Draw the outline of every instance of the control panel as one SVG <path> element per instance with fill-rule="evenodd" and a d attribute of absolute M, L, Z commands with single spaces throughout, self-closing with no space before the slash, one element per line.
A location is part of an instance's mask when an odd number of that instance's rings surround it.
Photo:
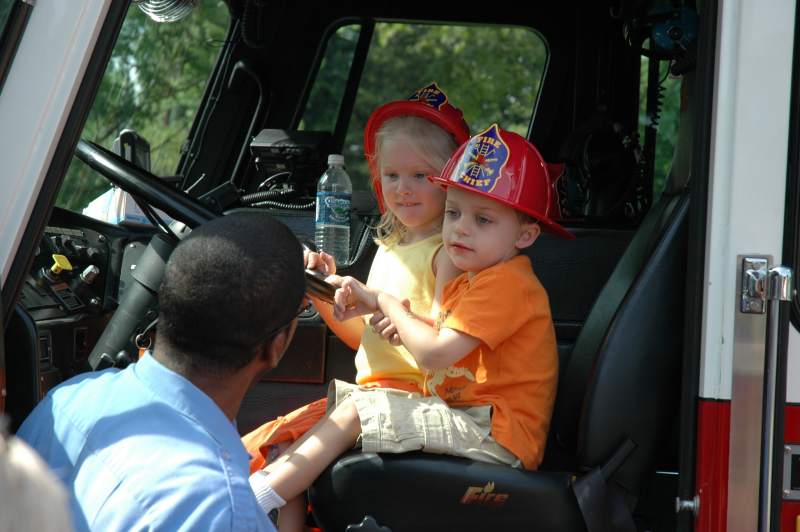
<path fill-rule="evenodd" d="M 77 229 L 61 227 L 47 227 L 37 251 L 35 260 L 21 295 L 21 303 L 36 321 L 62 318 L 80 313 L 96 314 L 102 311 L 105 294 L 105 284 L 109 258 L 109 246 L 105 236 L 88 229 Z"/>

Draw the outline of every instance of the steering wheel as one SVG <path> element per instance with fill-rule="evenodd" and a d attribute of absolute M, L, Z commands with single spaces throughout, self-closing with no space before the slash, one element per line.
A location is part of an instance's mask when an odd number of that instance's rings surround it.
<path fill-rule="evenodd" d="M 169 186 L 153 174 L 138 167 L 122 157 L 90 141 L 79 140 L 75 154 L 83 162 L 122 189 L 140 198 L 191 228 L 196 227 L 220 216 L 185 193 Z"/>
<path fill-rule="evenodd" d="M 126 350 L 138 324 L 142 322 L 147 312 L 157 301 L 157 292 L 164 274 L 166 262 L 174 247 L 174 242 L 164 236 L 155 235 L 140 259 L 137 270 L 133 272 L 134 280 L 126 290 L 117 308 L 89 356 L 88 361 L 91 368 L 97 370 L 112 366 L 123 367 L 130 363 L 132 358 Z M 138 167 L 122 157 L 90 141 L 80 140 L 77 145 L 75 155 L 83 162 L 119 187 L 169 215 L 189 227 L 194 228 L 220 216 L 183 192 L 170 187 L 153 174 Z"/>
<path fill-rule="evenodd" d="M 75 154 L 79 159 L 125 191 L 138 197 L 189 227 L 194 228 L 220 216 L 184 192 L 170 187 L 153 174 L 138 167 L 119 155 L 89 141 L 79 140 Z M 159 257 L 154 260 L 146 261 L 133 273 L 136 281 L 126 292 L 118 307 L 89 357 L 89 362 L 93 369 L 101 369 L 117 362 L 113 355 L 124 350 L 137 324 L 141 322 L 148 308 L 155 302 L 156 294 L 171 247 L 162 239 L 154 238 L 145 254 L 153 247 L 152 257 Z M 331 301 L 336 288 L 323 280 L 317 272 L 306 270 L 307 291 L 326 301 Z"/>

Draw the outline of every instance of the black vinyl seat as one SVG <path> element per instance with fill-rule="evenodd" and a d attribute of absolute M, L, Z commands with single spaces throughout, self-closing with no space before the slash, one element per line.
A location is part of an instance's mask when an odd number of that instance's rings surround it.
<path fill-rule="evenodd" d="M 347 453 L 324 472 L 309 492 L 316 519 L 324 530 L 389 530 L 393 531 L 530 529 L 542 531 L 578 531 L 588 529 L 574 491 L 574 479 L 589 478 L 616 455 L 620 462 L 605 472 L 600 491 L 595 484 L 579 487 L 584 512 L 603 516 L 626 514 L 620 523 L 632 524 L 630 513 L 654 464 L 659 445 L 676 412 L 680 377 L 689 188 L 673 186 L 652 206 L 596 300 L 567 359 L 562 361 L 558 392 L 545 459 L 539 471 L 532 472 L 451 457 L 417 453 L 399 455 Z M 384 528 L 358 524 L 368 515 Z"/>

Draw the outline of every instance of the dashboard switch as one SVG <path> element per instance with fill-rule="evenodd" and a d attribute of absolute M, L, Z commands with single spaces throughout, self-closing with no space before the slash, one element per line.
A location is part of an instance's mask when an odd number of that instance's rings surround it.
<path fill-rule="evenodd" d="M 68 271 L 72 271 L 73 267 L 69 260 L 66 256 L 59 254 L 53 254 L 52 257 L 54 262 L 50 269 L 53 274 L 57 276 L 64 270 Z"/>
<path fill-rule="evenodd" d="M 52 254 L 53 263 L 48 269 L 46 266 L 41 268 L 39 276 L 39 286 L 45 286 L 45 281 L 49 281 L 52 284 L 58 283 L 62 271 L 72 271 L 72 265 L 66 256 L 59 254 Z"/>
<path fill-rule="evenodd" d="M 79 276 L 82 282 L 88 285 L 92 284 L 101 271 L 97 266 L 93 265 L 88 265 Z"/>

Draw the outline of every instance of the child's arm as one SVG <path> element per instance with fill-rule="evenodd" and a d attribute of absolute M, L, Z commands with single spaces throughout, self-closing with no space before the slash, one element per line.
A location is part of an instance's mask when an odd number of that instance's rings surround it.
<path fill-rule="evenodd" d="M 442 246 L 437 251 L 432 260 L 432 267 L 436 282 L 435 283 L 434 297 L 431 305 L 430 316 L 437 316 L 444 286 L 450 281 L 462 273 L 452 262 Z M 396 328 L 389 318 L 384 315 L 382 311 L 377 310 L 373 315 L 369 322 L 373 329 L 392 345 L 398 346 L 403 345 L 400 339 Z M 432 326 L 435 321 L 430 317 L 423 317 L 418 315 L 416 316 Z M 406 307 L 411 308 L 406 303 L 408 300 L 402 301 Z"/>
<path fill-rule="evenodd" d="M 346 345 L 355 350 L 358 349 L 365 326 L 363 320 L 356 318 L 345 321 L 340 321 L 334 318 L 334 310 L 332 305 L 313 296 L 309 296 L 320 315 L 328 326 Z"/>
<path fill-rule="evenodd" d="M 443 244 L 437 251 L 433 261 L 433 269 L 435 277 L 434 299 L 432 304 L 431 311 L 431 316 L 437 316 L 439 312 L 439 305 L 441 301 L 444 286 L 453 279 L 462 273 L 453 263 L 449 256 L 445 251 Z"/>
<path fill-rule="evenodd" d="M 464 333 L 448 328 L 442 328 L 438 330 L 424 319 L 414 314 L 403 306 L 401 302 L 389 294 L 379 292 L 377 298 L 378 306 L 396 327 L 397 333 L 406 349 L 412 354 L 421 366 L 430 369 L 447 368 L 466 356 L 480 344 L 480 340 Z"/>
<path fill-rule="evenodd" d="M 431 369 L 445 368 L 453 364 L 468 354 L 480 344 L 480 340 L 464 333 L 448 328 L 438 330 L 424 319 L 414 314 L 398 299 L 388 294 L 371 289 L 353 278 L 344 277 L 341 288 L 336 292 L 334 314 L 337 318 L 344 319 L 357 315 L 373 312 L 378 308 L 393 323 L 403 344 L 421 366 Z"/>
<path fill-rule="evenodd" d="M 362 319 L 351 319 L 344 321 L 335 319 L 332 305 L 313 296 L 309 297 L 322 318 L 331 330 L 347 345 L 352 349 L 358 349 L 365 326 Z M 327 281 L 338 286 L 341 284 L 341 277 L 335 275 L 336 267 L 333 257 L 326 253 L 318 253 L 305 250 L 304 257 L 306 268 L 320 270 L 328 276 Z"/>

